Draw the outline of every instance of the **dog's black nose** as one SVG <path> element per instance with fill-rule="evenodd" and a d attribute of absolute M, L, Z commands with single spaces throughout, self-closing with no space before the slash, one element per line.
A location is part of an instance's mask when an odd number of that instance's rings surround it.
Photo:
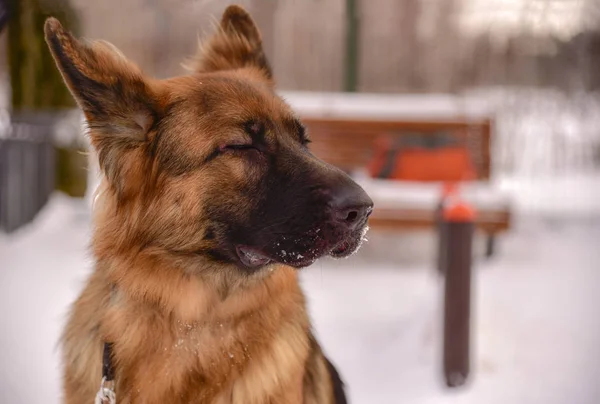
<path fill-rule="evenodd" d="M 344 184 L 344 186 L 338 187 L 332 195 L 330 205 L 333 217 L 336 221 L 347 226 L 351 231 L 360 226 L 364 225 L 373 208 L 373 202 L 362 188 L 352 181 L 350 184 Z"/>

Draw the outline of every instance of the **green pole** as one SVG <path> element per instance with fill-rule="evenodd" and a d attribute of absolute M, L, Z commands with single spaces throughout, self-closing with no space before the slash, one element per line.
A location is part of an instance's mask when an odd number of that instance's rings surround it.
<path fill-rule="evenodd" d="M 345 66 L 344 91 L 349 92 L 357 92 L 358 72 L 358 50 L 359 26 L 359 22 L 357 10 L 357 0 L 346 0 L 346 41 Z"/>

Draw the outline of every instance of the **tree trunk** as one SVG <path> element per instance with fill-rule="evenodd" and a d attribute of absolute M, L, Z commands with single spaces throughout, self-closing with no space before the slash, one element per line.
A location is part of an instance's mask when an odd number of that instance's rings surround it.
<path fill-rule="evenodd" d="M 76 105 L 63 80 L 45 43 L 43 26 L 47 17 L 52 16 L 57 17 L 67 29 L 77 34 L 78 30 L 76 13 L 67 0 L 8 0 L 9 9 L 8 24 L 8 62 L 12 95 L 11 99 L 13 120 L 28 124 L 35 122 L 47 126 L 49 137 L 52 133 L 52 128 L 61 111 L 73 109 Z M 87 162 L 80 149 L 80 145 L 75 144 L 67 147 L 63 146 L 57 150 L 56 188 L 73 196 L 83 196 L 86 186 L 86 169 Z"/>
<path fill-rule="evenodd" d="M 66 0 L 10 0 L 10 12 L 8 28 L 8 51 L 9 69 L 11 80 L 13 110 L 17 112 L 32 110 L 54 110 L 64 108 L 73 108 L 75 104 L 55 66 L 44 40 L 43 24 L 46 18 L 50 16 L 57 17 L 70 31 L 76 31 L 76 14 Z"/>

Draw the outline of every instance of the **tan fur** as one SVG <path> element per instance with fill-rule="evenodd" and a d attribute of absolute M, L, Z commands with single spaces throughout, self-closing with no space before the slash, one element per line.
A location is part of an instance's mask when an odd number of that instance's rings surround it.
<path fill-rule="evenodd" d="M 172 297 L 173 303 L 188 306 L 190 300 L 206 308 L 207 314 L 182 319 L 167 308 L 154 307 L 127 294 L 128 290 L 121 283 L 112 295 L 107 286 L 110 282 L 97 271 L 74 308 L 71 321 L 65 335 L 66 383 L 68 402 L 77 403 L 89 401 L 100 377 L 102 340 L 113 341 L 117 373 L 119 402 L 161 403 L 168 402 L 263 403 L 269 397 L 280 397 L 280 402 L 301 403 L 304 366 L 309 351 L 308 332 L 309 323 L 304 307 L 304 299 L 298 287 L 296 276 L 292 269 L 283 266 L 278 268 L 263 282 L 222 300 L 209 304 L 202 294 L 202 284 L 195 279 L 181 280 L 179 299 Z M 180 398 L 171 397 L 174 392 L 185 395 Z"/>
<path fill-rule="evenodd" d="M 64 399 L 69 404 L 91 403 L 100 384 L 103 343 L 112 342 L 118 404 L 197 403 L 229 404 L 334 403 L 332 384 L 323 354 L 312 336 L 304 299 L 294 268 L 276 264 L 242 276 L 234 265 L 217 263 L 196 252 L 211 246 L 209 221 L 204 209 L 211 204 L 249 204 L 235 190 L 260 174 L 257 169 L 236 158 L 223 158 L 223 164 L 197 167 L 220 143 L 242 141 L 247 137 L 236 125 L 245 116 L 268 116 L 279 122 L 294 118 L 290 108 L 272 93 L 273 80 L 262 51 L 260 35 L 246 11 L 234 6 L 226 10 L 220 29 L 199 54 L 192 74 L 159 82 L 146 76 L 111 45 L 100 42 L 84 43 L 72 37 L 54 18 L 46 21 L 47 42 L 67 83 L 86 116 L 92 143 L 98 154 L 103 177 L 94 206 L 94 236 L 91 244 L 96 268 L 73 308 L 63 337 Z M 195 97 L 204 101 L 196 105 L 187 101 Z"/>

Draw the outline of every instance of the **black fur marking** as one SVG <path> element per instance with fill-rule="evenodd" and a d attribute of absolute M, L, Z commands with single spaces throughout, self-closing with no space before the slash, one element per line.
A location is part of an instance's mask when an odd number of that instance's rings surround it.
<path fill-rule="evenodd" d="M 251 137 L 254 143 L 265 143 L 265 127 L 264 123 L 259 120 L 250 120 L 244 124 L 244 129 Z"/>
<path fill-rule="evenodd" d="M 208 227 L 204 235 L 204 240 L 209 240 L 207 241 L 215 240 L 216 237 L 214 229 L 212 227 Z"/>
<path fill-rule="evenodd" d="M 347 400 L 346 395 L 344 389 L 344 384 L 341 379 L 336 369 L 332 363 L 325 357 L 325 358 L 329 374 L 330 374 L 333 391 L 334 400 L 335 404 L 347 404 Z"/>
<path fill-rule="evenodd" d="M 63 50 L 62 44 L 56 35 L 52 35 L 48 38 L 52 48 L 65 75 L 70 82 L 81 104 L 82 109 L 89 111 L 93 111 L 98 114 L 102 114 L 103 110 L 102 106 L 97 99 L 97 94 L 101 94 L 106 92 L 106 87 L 97 82 L 91 80 L 74 67 L 72 60 L 67 56 Z"/>
<path fill-rule="evenodd" d="M 284 119 L 284 127 L 292 134 L 296 137 L 301 144 L 305 145 L 310 143 L 305 126 L 296 118 L 291 119 Z"/>

